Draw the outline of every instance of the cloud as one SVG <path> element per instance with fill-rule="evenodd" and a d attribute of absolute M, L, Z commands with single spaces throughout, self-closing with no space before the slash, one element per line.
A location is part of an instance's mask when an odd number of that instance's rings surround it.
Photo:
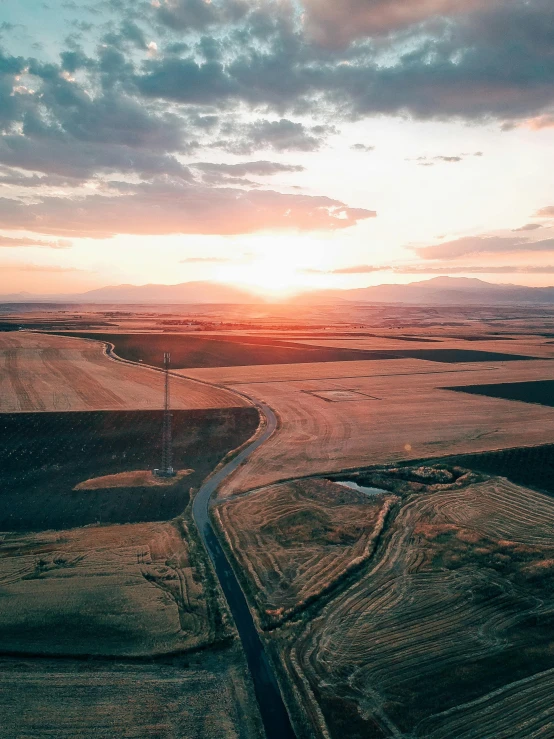
<path fill-rule="evenodd" d="M 481 254 L 498 254 L 518 252 L 554 252 L 554 239 L 547 239 L 535 242 L 519 237 L 475 236 L 469 236 L 435 245 L 419 247 L 414 247 L 414 251 L 421 257 L 425 259 L 454 259 L 468 255 Z"/>
<path fill-rule="evenodd" d="M 380 271 L 388 271 L 392 269 L 392 267 L 388 266 L 357 265 L 353 266 L 335 269 L 330 271 L 331 274 L 343 274 L 347 275 L 352 274 L 367 274 Z"/>
<path fill-rule="evenodd" d="M 223 257 L 190 257 L 180 260 L 179 259 L 179 263 L 185 264 L 194 263 L 224 263 L 233 261 L 232 259 Z"/>
<path fill-rule="evenodd" d="M 64 249 L 71 248 L 72 244 L 71 242 L 65 239 L 61 239 L 54 241 L 47 241 L 38 239 L 23 237 L 19 238 L 0 235 L 0 247 L 15 247 L 40 247 L 56 249 Z"/>
<path fill-rule="evenodd" d="M 360 275 L 378 272 L 392 272 L 396 274 L 437 274 L 441 275 L 456 274 L 554 274 L 554 266 L 548 265 L 452 265 L 447 263 L 440 265 L 428 265 L 424 264 L 412 265 L 381 265 L 377 266 L 361 265 L 330 270 L 311 269 L 307 268 L 300 271 L 309 274 L 346 275 Z"/>
<path fill-rule="evenodd" d="M 48 273 L 72 273 L 77 272 L 82 273 L 86 272 L 89 273 L 92 271 L 73 267 L 68 267 L 56 265 L 45 265 L 32 263 L 16 262 L 11 262 L 7 263 L 1 263 L 0 268 L 3 271 L 43 272 Z"/>
<path fill-rule="evenodd" d="M 305 231 L 342 229 L 355 225 L 359 220 L 375 217 L 375 211 L 359 208 L 352 208 L 339 201 L 323 196 L 311 196 L 296 194 L 284 194 L 273 191 L 247 191 L 235 188 L 212 188 L 175 181 L 163 180 L 134 186 L 124 183 L 124 194 L 113 196 L 97 194 L 82 198 L 44 197 L 37 203 L 29 204 L 6 198 L 0 198 L 0 228 L 35 230 L 46 233 L 87 236 L 99 239 L 116 233 L 139 234 L 238 234 L 270 229 L 292 229 Z"/>
<path fill-rule="evenodd" d="M 155 6 L 158 21 L 174 30 L 187 31 L 193 30 L 197 31 L 204 30 L 210 27 L 238 22 L 257 4 L 246 0 L 229 0 L 208 2 L 208 0 L 156 0 Z"/>
<path fill-rule="evenodd" d="M 542 208 L 535 214 L 539 217 L 554 217 L 554 206 L 548 206 L 546 207 Z"/>
<path fill-rule="evenodd" d="M 526 125 L 533 130 L 540 130 L 554 127 L 554 113 L 550 113 L 535 117 L 526 121 Z"/>
<path fill-rule="evenodd" d="M 305 170 L 304 166 L 278 163 L 264 160 L 259 161 L 235 163 L 236 164 L 217 163 L 199 162 L 189 165 L 195 169 L 199 169 L 205 172 L 218 173 L 223 175 L 236 176 L 243 176 L 252 174 L 258 176 L 268 176 L 285 172 L 300 172 Z"/>
<path fill-rule="evenodd" d="M 366 145 L 362 143 L 355 143 L 357 144 L 353 144 L 350 148 L 355 151 L 364 152 L 371 152 L 375 150 L 375 146 L 371 145 Z"/>
<path fill-rule="evenodd" d="M 199 170 L 202 174 L 203 182 L 216 185 L 221 184 L 238 184 L 251 186 L 256 184 L 243 179 L 247 175 L 264 176 L 271 176 L 280 173 L 300 172 L 304 171 L 304 167 L 300 165 L 291 165 L 278 163 L 265 160 L 246 162 L 232 164 L 220 163 L 199 162 L 188 165 L 195 170 Z"/>
<path fill-rule="evenodd" d="M 414 158 L 409 158 L 405 161 L 414 161 L 421 166 L 433 166 L 436 162 L 449 163 L 458 163 L 469 157 L 479 157 L 483 156 L 483 152 L 476 152 L 472 153 L 464 153 L 457 155 L 438 155 L 430 157 L 431 156 L 421 156 Z"/>
<path fill-rule="evenodd" d="M 420 23 L 432 17 L 453 15 L 465 12 L 482 5 L 482 0 L 408 0 L 342 0 L 338 3 L 334 0 L 303 0 L 304 10 L 304 26 L 306 33 L 317 42 L 330 47 L 340 47 L 346 45 L 355 39 L 368 36 L 378 36 L 391 33 Z"/>
<path fill-rule="evenodd" d="M 399 274 L 437 274 L 441 275 L 448 274 L 554 274 L 554 266 L 548 265 L 494 265 L 490 266 L 478 265 L 459 265 L 455 266 L 446 264 L 441 266 L 432 266 L 424 265 L 396 267 L 392 270 Z"/>
<path fill-rule="evenodd" d="M 520 232 L 531 231 L 539 229 L 543 227 L 542 224 L 533 223 L 529 223 L 517 228 L 511 230 L 515 232 Z"/>
<path fill-rule="evenodd" d="M 219 141 L 215 145 L 233 153 L 246 154 L 261 150 L 271 150 L 280 152 L 293 151 L 313 152 L 320 149 L 328 136 L 338 132 L 334 126 L 320 125 L 310 127 L 301 123 L 282 118 L 274 121 L 261 119 L 249 124 L 237 127 L 230 138 Z"/>

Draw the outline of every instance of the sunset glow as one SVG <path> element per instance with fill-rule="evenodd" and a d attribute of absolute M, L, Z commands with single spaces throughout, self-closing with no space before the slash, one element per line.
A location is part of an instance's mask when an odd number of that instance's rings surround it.
<path fill-rule="evenodd" d="M 537 22 L 546 27 L 552 11 L 543 1 L 500 3 L 413 2 L 409 10 L 394 1 L 368 5 L 357 0 L 342 3 L 244 0 L 230 13 L 231 0 L 200 4 L 188 0 L 162 1 L 135 8 L 131 3 L 110 3 L 96 16 L 85 1 L 46 4 L 33 0 L 24 4 L 2 3 L 3 112 L 0 148 L 0 290 L 4 292 L 72 293 L 115 283 L 229 282 L 280 295 L 311 288 L 345 288 L 389 282 L 405 282 L 441 274 L 485 275 L 489 281 L 545 285 L 553 282 L 554 90 L 550 82 L 520 85 L 496 74 L 506 54 L 518 66 L 504 40 L 512 27 L 520 39 L 521 64 L 537 75 L 550 64 L 531 34 Z M 424 56 L 434 46 L 437 58 Z"/>

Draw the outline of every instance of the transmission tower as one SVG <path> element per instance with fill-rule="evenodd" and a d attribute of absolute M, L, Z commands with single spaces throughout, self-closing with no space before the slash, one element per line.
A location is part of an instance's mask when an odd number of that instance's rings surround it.
<path fill-rule="evenodd" d="M 154 470 L 154 474 L 160 477 L 172 477 L 176 475 L 172 465 L 172 414 L 170 410 L 170 389 L 169 382 L 170 352 L 164 352 L 164 407 L 162 433 L 162 453 L 161 468 Z"/>

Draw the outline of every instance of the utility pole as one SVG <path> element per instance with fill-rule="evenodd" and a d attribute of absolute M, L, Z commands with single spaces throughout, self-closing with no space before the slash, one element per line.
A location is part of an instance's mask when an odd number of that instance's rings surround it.
<path fill-rule="evenodd" d="M 172 477 L 176 474 L 172 465 L 172 414 L 170 410 L 170 393 L 169 378 L 170 356 L 170 352 L 164 352 L 164 406 L 162 436 L 162 455 L 161 468 L 153 470 L 155 476 L 162 477 Z"/>

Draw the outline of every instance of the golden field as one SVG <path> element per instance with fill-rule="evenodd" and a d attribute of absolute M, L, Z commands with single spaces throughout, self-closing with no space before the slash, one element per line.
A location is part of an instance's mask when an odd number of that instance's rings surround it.
<path fill-rule="evenodd" d="M 454 386 L 554 379 L 554 363 L 549 359 L 521 361 L 448 364 L 417 359 L 395 359 L 347 362 L 189 370 L 181 373 L 222 384 L 268 404 L 279 417 L 279 429 L 224 485 L 220 495 L 224 496 L 299 476 L 410 459 L 549 443 L 554 435 L 554 408 L 538 405 L 456 392 L 446 389 Z M 348 391 L 348 400 L 333 399 L 333 394 Z"/>
<path fill-rule="evenodd" d="M 83 339 L 28 332 L 0 333 L 0 412 L 37 411 L 132 410 L 158 409 L 163 407 L 163 375 L 159 372 L 108 358 L 101 343 Z M 202 409 L 243 406 L 248 404 L 235 394 L 193 381 L 183 379 L 172 382 L 172 406 L 176 409 Z"/>
<path fill-rule="evenodd" d="M 172 523 L 158 523 L 97 526 L 32 534 L 8 533 L 2 535 L 0 546 L 0 584 L 2 595 L 0 614 L 0 651 L 5 653 L 113 656 L 145 656 L 184 651 L 209 644 L 218 637 L 204 586 L 203 563 L 190 540 L 185 521 L 178 520 Z"/>

